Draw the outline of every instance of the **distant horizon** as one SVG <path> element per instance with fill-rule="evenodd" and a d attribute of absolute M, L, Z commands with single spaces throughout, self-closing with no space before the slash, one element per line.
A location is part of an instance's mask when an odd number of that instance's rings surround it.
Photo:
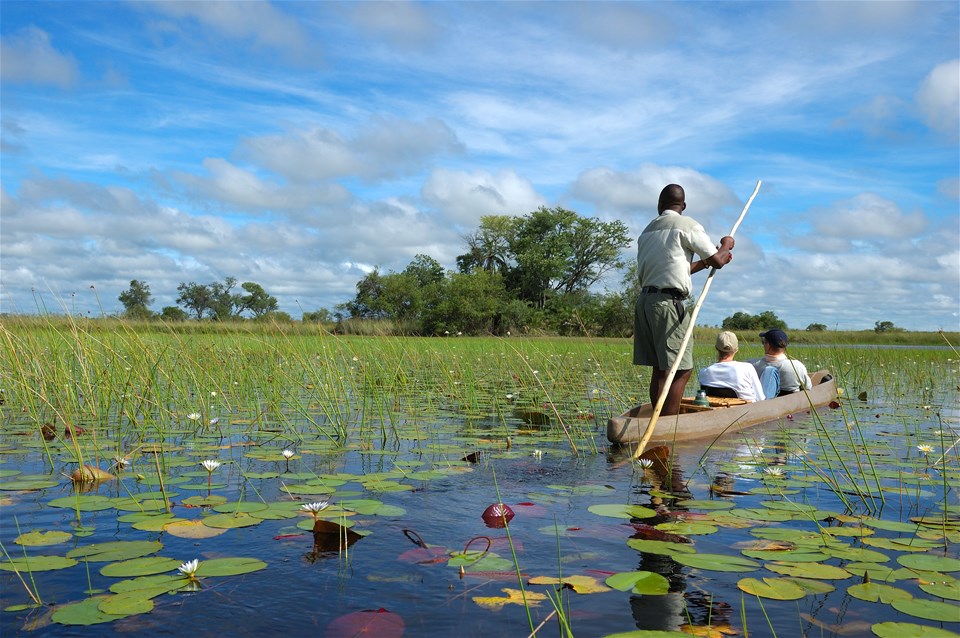
<path fill-rule="evenodd" d="M 357 282 L 374 269 L 399 272 L 418 254 L 429 255 L 451 271 L 483 215 L 526 215 L 542 206 L 566 208 L 604 221 L 621 220 L 635 238 L 656 214 L 657 195 L 668 182 L 686 187 L 689 215 L 701 223 L 716 243 L 730 228 L 759 179 L 764 183 L 737 235 L 733 262 L 717 274 L 698 321 L 715 326 L 734 313 L 771 311 L 789 324 L 822 323 L 832 330 L 870 330 L 880 320 L 914 332 L 960 331 L 960 7 L 956 1 L 640 2 L 192 2 L 173 2 L 1 2 L 0 7 L 0 313 L 36 314 L 38 304 L 93 314 L 122 312 L 117 296 L 135 279 L 150 284 L 155 310 L 175 304 L 179 282 L 254 281 L 279 300 L 279 309 L 295 316 L 352 300 Z M 596 290 L 619 290 L 621 273 L 612 273 Z M 706 278 L 699 273 L 692 288 L 698 295 Z M 636 241 L 622 255 L 635 260 Z"/>

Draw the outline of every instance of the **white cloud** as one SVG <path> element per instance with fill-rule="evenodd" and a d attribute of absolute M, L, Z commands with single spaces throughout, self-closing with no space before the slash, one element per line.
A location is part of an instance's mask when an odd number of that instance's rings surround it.
<path fill-rule="evenodd" d="M 401 48 L 420 49 L 425 48 L 434 42 L 439 26 L 435 23 L 433 15 L 420 4 L 401 0 L 392 1 L 358 2 L 348 4 L 350 19 L 359 27 L 375 39 L 381 39 Z"/>
<path fill-rule="evenodd" d="M 537 193 L 532 184 L 511 170 L 504 170 L 494 174 L 484 171 L 467 172 L 435 169 L 423 185 L 422 192 L 424 200 L 436 207 L 456 223 L 468 226 L 477 226 L 482 215 L 521 215 L 534 211 L 547 202 Z"/>
<path fill-rule="evenodd" d="M 956 200 L 960 199 L 960 177 L 951 177 L 937 181 L 937 191 L 947 197 Z"/>
<path fill-rule="evenodd" d="M 59 52 L 52 46 L 49 35 L 44 31 L 34 27 L 29 27 L 0 40 L 0 76 L 4 82 L 23 83 L 55 86 L 61 88 L 69 88 L 76 84 L 79 78 L 77 63 L 73 56 Z"/>
<path fill-rule="evenodd" d="M 410 174 L 422 169 L 429 160 L 439 155 L 463 153 L 463 147 L 452 130 L 438 119 L 429 119 L 417 122 L 379 117 L 373 119 L 350 140 L 336 131 L 320 127 L 291 131 L 283 135 L 273 135 L 250 138 L 241 143 L 239 154 L 250 161 L 258 163 L 292 181 L 301 182 L 333 179 L 346 176 L 358 176 L 367 180 L 379 179 Z"/>
<path fill-rule="evenodd" d="M 829 238 L 841 238 L 852 241 L 857 240 L 882 238 L 891 239 L 911 237 L 919 234 L 927 227 L 926 215 L 920 210 L 905 214 L 896 203 L 871 193 L 862 193 L 848 200 L 838 202 L 828 209 L 815 210 L 811 214 L 811 220 L 817 235 Z"/>
<path fill-rule="evenodd" d="M 922 82 L 916 94 L 917 103 L 927 125 L 935 131 L 947 134 L 955 142 L 960 134 L 960 58 L 937 65 L 926 77 Z"/>

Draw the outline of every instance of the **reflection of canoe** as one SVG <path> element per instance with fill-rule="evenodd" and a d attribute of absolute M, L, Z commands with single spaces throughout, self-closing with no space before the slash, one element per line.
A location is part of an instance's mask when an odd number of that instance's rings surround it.
<path fill-rule="evenodd" d="M 814 385 L 813 389 L 754 403 L 746 403 L 736 399 L 710 398 L 711 407 L 696 406 L 689 398 L 683 400 L 680 415 L 659 417 L 651 438 L 652 442 L 668 443 L 707 438 L 714 438 L 725 432 L 737 432 L 748 427 L 778 419 L 788 414 L 806 411 L 813 406 L 822 406 L 836 399 L 838 395 L 835 381 L 825 369 L 810 375 Z M 607 437 L 611 443 L 638 443 L 644 434 L 652 411 L 652 404 L 642 404 L 619 416 L 610 418 L 607 425 Z"/>

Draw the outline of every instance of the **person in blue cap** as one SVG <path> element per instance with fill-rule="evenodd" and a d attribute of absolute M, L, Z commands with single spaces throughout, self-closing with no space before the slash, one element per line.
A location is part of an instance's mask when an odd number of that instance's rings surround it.
<path fill-rule="evenodd" d="M 751 361 L 759 374 L 765 397 L 771 398 L 800 391 L 801 387 L 808 390 L 812 388 L 812 381 L 804 364 L 798 360 L 789 358 L 786 353 L 788 338 L 785 332 L 779 329 L 770 329 L 759 334 L 762 340 L 764 351 L 764 357 Z"/>

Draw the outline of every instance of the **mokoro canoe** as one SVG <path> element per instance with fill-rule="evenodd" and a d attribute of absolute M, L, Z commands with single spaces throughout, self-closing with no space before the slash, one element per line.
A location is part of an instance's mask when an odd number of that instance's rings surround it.
<path fill-rule="evenodd" d="M 839 397 L 835 381 L 827 370 L 820 370 L 810 376 L 814 387 L 809 391 L 796 393 L 753 403 L 747 403 L 737 399 L 726 399 L 710 398 L 711 407 L 693 405 L 693 399 L 685 398 L 682 402 L 680 415 L 659 417 L 650 442 L 669 443 L 716 437 L 723 433 L 735 433 L 748 427 L 775 420 L 790 414 L 803 412 L 829 403 Z M 612 443 L 625 444 L 638 443 L 644 434 L 652 412 L 652 406 L 648 403 L 634 408 L 619 416 L 610 418 L 607 425 L 607 438 Z"/>

